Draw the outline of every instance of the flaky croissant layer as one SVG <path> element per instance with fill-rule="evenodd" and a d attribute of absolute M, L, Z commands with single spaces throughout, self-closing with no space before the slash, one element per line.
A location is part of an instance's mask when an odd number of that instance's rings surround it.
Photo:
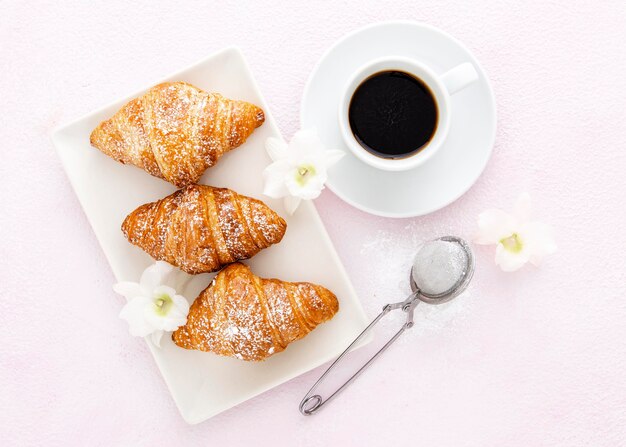
<path fill-rule="evenodd" d="M 133 164 L 154 176 L 162 178 L 180 187 L 196 183 L 207 168 L 213 166 L 224 153 L 241 145 L 256 128 L 263 124 L 265 117 L 262 109 L 248 102 L 231 100 L 217 93 L 208 93 L 185 82 L 166 82 L 153 87 L 140 97 L 128 102 L 111 118 L 99 124 L 90 136 L 91 144 L 107 155 L 125 164 Z"/>
<path fill-rule="evenodd" d="M 262 201 L 241 195 L 229 189 L 212 187 L 205 185 L 190 185 L 158 201 L 142 205 L 127 216 L 122 225 L 122 232 L 131 243 L 140 247 L 155 259 L 165 261 L 191 274 L 216 271 L 228 264 L 252 257 L 261 250 L 281 241 L 286 229 L 286 222 Z"/>
<path fill-rule="evenodd" d="M 259 361 L 284 350 L 288 344 L 305 336 L 318 325 L 330 319 L 337 313 L 339 306 L 336 296 L 322 286 L 304 282 L 295 283 L 282 281 L 277 279 L 264 279 L 253 274 L 248 267 L 240 263 L 230 265 L 216 275 L 213 282 L 197 297 L 190 309 L 186 324 L 175 331 L 172 336 L 173 341 L 180 347 L 210 352 L 249 361 Z"/>

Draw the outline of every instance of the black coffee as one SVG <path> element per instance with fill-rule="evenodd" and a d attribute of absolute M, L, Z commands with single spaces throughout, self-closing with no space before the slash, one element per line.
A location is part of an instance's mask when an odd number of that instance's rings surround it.
<path fill-rule="evenodd" d="M 365 149 L 377 156 L 390 159 L 407 157 L 416 153 L 430 141 L 437 127 L 438 111 L 433 95 L 427 86 L 420 80 L 407 73 L 399 71 L 384 71 L 375 74 L 364 80 L 354 92 L 349 107 L 349 122 L 353 135 Z"/>

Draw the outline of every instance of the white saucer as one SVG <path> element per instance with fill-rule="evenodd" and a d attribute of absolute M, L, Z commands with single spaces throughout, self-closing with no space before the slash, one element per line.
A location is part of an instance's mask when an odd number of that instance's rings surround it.
<path fill-rule="evenodd" d="M 316 127 L 323 142 L 329 148 L 345 150 L 346 155 L 338 164 L 329 170 L 328 188 L 346 202 L 366 212 L 387 217 L 409 217 L 427 214 L 448 205 L 466 192 L 480 176 L 489 158 L 494 144 L 496 127 L 496 110 L 493 92 L 483 69 L 468 49 L 456 39 L 436 28 L 415 22 L 399 22 L 375 24 L 348 34 L 327 51 L 312 72 L 305 88 L 301 106 L 301 128 Z M 437 73 L 442 73 L 463 62 L 472 62 L 479 75 L 479 80 L 451 98 L 451 124 L 449 134 L 443 147 L 426 163 L 411 170 L 400 172 L 385 172 L 366 165 L 354 156 L 345 145 L 339 130 L 337 113 L 342 88 L 355 71 L 370 60 L 384 56 L 401 56 L 413 58 L 428 65 Z"/>

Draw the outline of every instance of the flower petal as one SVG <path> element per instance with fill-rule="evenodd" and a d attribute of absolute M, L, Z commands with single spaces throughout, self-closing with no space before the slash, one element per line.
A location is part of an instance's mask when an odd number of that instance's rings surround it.
<path fill-rule="evenodd" d="M 167 295 L 168 299 L 165 305 L 158 306 L 153 299 L 152 306 L 144 308 L 144 317 L 149 324 L 154 328 L 167 331 L 172 331 L 185 324 L 187 319 L 187 315 L 189 310 L 189 305 L 186 299 L 180 295 L 176 295 L 174 290 L 166 286 L 160 286 L 155 289 L 154 299 Z"/>
<path fill-rule="evenodd" d="M 288 153 L 288 145 L 281 139 L 274 137 L 269 137 L 265 142 L 265 147 L 267 152 L 273 162 L 283 159 L 287 157 Z"/>
<path fill-rule="evenodd" d="M 164 331 L 160 330 L 159 330 L 152 332 L 150 335 L 150 340 L 156 347 L 160 348 L 161 346 L 161 340 L 164 333 Z"/>
<path fill-rule="evenodd" d="M 324 163 L 326 168 L 328 168 L 333 165 L 337 163 L 340 160 L 346 155 L 344 151 L 338 150 L 326 150 L 324 156 L 325 154 L 325 159 Z"/>
<path fill-rule="evenodd" d="M 180 295 L 174 295 L 172 297 L 175 308 L 182 315 L 186 318 L 188 314 L 190 308 L 189 304 L 187 300 L 184 296 Z"/>
<path fill-rule="evenodd" d="M 117 293 L 123 296 L 129 300 L 133 298 L 138 297 L 143 295 L 142 290 L 139 284 L 135 282 L 126 281 L 122 281 L 117 283 L 113 285 L 113 290 Z"/>
<path fill-rule="evenodd" d="M 153 289 L 152 297 L 153 299 L 159 296 L 160 295 L 167 295 L 170 297 L 172 297 L 176 295 L 176 291 L 171 287 L 164 285 L 159 285 Z"/>
<path fill-rule="evenodd" d="M 157 261 L 152 265 L 145 269 L 140 280 L 140 285 L 145 295 L 150 296 L 154 288 L 161 284 L 166 275 L 168 275 L 174 267 L 163 261 Z"/>
<path fill-rule="evenodd" d="M 290 141 L 289 146 L 290 150 L 296 147 L 317 147 L 320 141 L 316 128 L 311 127 L 311 128 L 300 129 L 295 133 Z"/>
<path fill-rule="evenodd" d="M 172 328 L 167 327 L 163 327 L 164 329 L 169 330 L 174 330 L 180 326 L 184 325 L 186 323 L 189 310 L 189 305 L 186 299 L 180 295 L 175 295 L 170 298 L 172 298 L 173 304 L 167 315 L 164 318 L 168 321 L 163 324 L 169 325 L 173 324 L 176 326 Z"/>
<path fill-rule="evenodd" d="M 530 262 L 537 266 L 539 265 L 544 257 L 557 251 L 557 246 L 554 240 L 552 228 L 548 225 L 540 222 L 531 222 L 522 226 L 519 231 L 520 235 L 524 240 L 529 254 Z"/>
<path fill-rule="evenodd" d="M 513 234 L 516 229 L 516 221 L 514 217 L 504 211 L 497 209 L 491 209 L 485 211 L 478 216 L 478 225 L 479 229 L 474 241 L 478 244 L 494 244 L 499 243 L 500 240 Z"/>
<path fill-rule="evenodd" d="M 184 294 L 185 288 L 187 284 L 193 276 L 184 272 L 179 269 L 173 269 L 173 271 L 169 274 L 167 279 L 165 280 L 164 284 L 170 286 L 177 291 Z"/>
<path fill-rule="evenodd" d="M 312 156 L 319 155 L 324 152 L 324 147 L 319 137 L 315 128 L 310 128 L 306 129 L 303 129 L 295 133 L 289 144 L 288 158 L 292 164 L 298 164 L 303 160 Z"/>
<path fill-rule="evenodd" d="M 154 311 L 150 311 L 146 312 L 145 316 L 152 328 L 155 329 L 167 331 L 174 331 L 179 327 L 185 324 L 187 319 L 185 314 L 184 316 L 179 312 L 172 310 L 165 316 L 157 315 Z"/>
<path fill-rule="evenodd" d="M 516 271 L 528 262 L 529 258 L 528 252 L 527 250 L 523 250 L 517 253 L 507 250 L 504 247 L 502 243 L 498 243 L 496 250 L 495 261 L 496 265 L 499 265 L 502 270 L 509 272 Z"/>
<path fill-rule="evenodd" d="M 163 318 L 159 325 L 161 329 L 169 332 L 174 331 L 185 324 L 187 320 L 186 317 L 181 317 L 179 316 L 175 318 Z"/>
<path fill-rule="evenodd" d="M 283 197 L 289 193 L 285 185 L 285 179 L 288 173 L 292 168 L 290 164 L 285 160 L 280 160 L 282 161 L 275 162 L 265 168 L 263 172 L 264 185 L 264 189 L 263 193 L 269 197 L 276 198 Z"/>
<path fill-rule="evenodd" d="M 143 337 L 151 333 L 155 328 L 145 319 L 145 309 L 152 305 L 152 301 L 146 297 L 136 297 L 127 302 L 120 312 L 119 317 L 127 321 L 129 325 L 129 332 L 134 336 L 139 336 Z"/>
<path fill-rule="evenodd" d="M 327 176 L 325 170 L 320 170 L 321 172 L 317 171 L 317 167 L 314 167 L 316 171 L 315 174 L 310 174 L 305 182 L 300 182 L 297 180 L 299 176 L 296 168 L 290 171 L 286 177 L 285 185 L 290 195 L 306 200 L 310 200 L 318 197 L 323 189 Z"/>
<path fill-rule="evenodd" d="M 523 192 L 518 198 L 515 204 L 514 209 L 514 215 L 517 220 L 521 223 L 526 222 L 530 219 L 531 211 L 531 200 L 530 196 L 527 192 Z"/>
<path fill-rule="evenodd" d="M 284 204 L 286 211 L 289 215 L 293 215 L 296 210 L 300 204 L 301 200 L 299 197 L 287 196 L 284 199 Z"/>

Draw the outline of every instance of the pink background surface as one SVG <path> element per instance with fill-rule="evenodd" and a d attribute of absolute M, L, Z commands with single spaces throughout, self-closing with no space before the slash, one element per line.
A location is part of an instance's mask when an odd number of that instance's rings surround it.
<path fill-rule="evenodd" d="M 624 119 L 626 112 L 626 9 L 623 2 L 529 2 L 373 1 L 292 3 L 287 9 L 255 2 L 188 2 L 155 7 L 154 2 L 70 2 L 48 6 L 43 3 L 3 2 L 0 7 L 2 147 L 0 210 L 0 282 L 3 297 L 0 354 L 0 444 L 11 445 L 379 445 L 384 442 L 444 446 L 614 446 L 626 444 L 626 276 Z M 560 250 L 539 269 L 529 267 L 512 275 L 500 272 L 493 264 L 493 247 L 478 247 L 476 277 L 467 294 L 446 306 L 417 308 L 417 326 L 331 407 L 312 418 L 301 417 L 296 404 L 323 369 L 313 371 L 199 425 L 189 427 L 181 420 L 144 342 L 128 335 L 125 323 L 117 317 L 123 301 L 111 291 L 113 277 L 49 140 L 51 129 L 234 43 L 242 48 L 286 138 L 298 130 L 299 102 L 307 76 L 324 51 L 343 34 L 364 25 L 385 19 L 414 19 L 438 26 L 465 42 L 481 61 L 493 83 L 500 118 L 494 155 L 480 180 L 465 196 L 445 209 L 422 218 L 395 220 L 374 217 L 353 209 L 326 191 L 316 204 L 369 316 L 374 316 L 383 303 L 404 297 L 408 261 L 418 242 L 446 232 L 471 238 L 477 214 L 488 207 L 508 207 L 522 190 L 531 192 L 537 217 L 556 227 Z M 391 332 L 394 319 L 376 334 L 379 341 Z"/>

